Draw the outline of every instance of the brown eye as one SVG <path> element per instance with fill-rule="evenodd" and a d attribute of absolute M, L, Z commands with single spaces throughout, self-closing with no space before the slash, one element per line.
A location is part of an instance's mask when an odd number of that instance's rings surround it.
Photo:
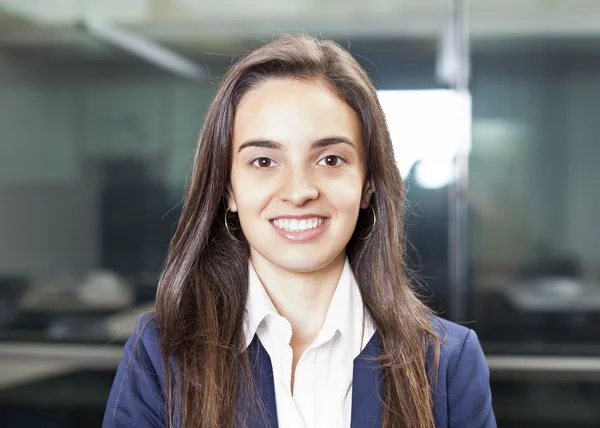
<path fill-rule="evenodd" d="M 344 161 L 343 160 L 343 159 L 338 156 L 332 155 L 330 155 L 323 158 L 320 163 L 325 161 L 325 165 L 331 167 L 337 167 L 341 166 Z"/>
<path fill-rule="evenodd" d="M 273 166 L 274 162 L 270 159 L 265 157 L 261 157 L 254 160 L 253 159 L 252 165 L 258 168 L 268 168 L 272 166 Z"/>

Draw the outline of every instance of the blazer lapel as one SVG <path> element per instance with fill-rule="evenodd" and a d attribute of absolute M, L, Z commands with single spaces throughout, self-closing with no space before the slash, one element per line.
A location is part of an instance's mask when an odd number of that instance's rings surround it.
<path fill-rule="evenodd" d="M 243 393 L 239 401 L 240 407 L 240 413 L 246 417 L 248 427 L 265 428 L 278 428 L 277 413 L 273 373 L 271 360 L 266 350 L 256 335 L 247 349 L 248 353 L 253 377 L 255 380 L 259 395 L 264 407 L 265 413 L 264 417 L 260 416 L 256 408 L 250 408 L 250 403 Z"/>
<path fill-rule="evenodd" d="M 351 428 L 380 428 L 382 425 L 382 407 L 383 389 L 382 391 L 383 379 L 382 372 L 378 365 L 378 361 L 374 359 L 379 356 L 380 352 L 379 342 L 377 333 L 376 332 L 361 353 L 354 361 L 353 376 L 351 418 Z"/>
<path fill-rule="evenodd" d="M 379 356 L 380 349 L 377 332 L 376 332 L 361 353 L 354 361 L 352 395 L 351 428 L 380 428 L 382 423 L 382 414 L 383 380 L 382 373 L 375 358 Z M 244 398 L 240 399 L 241 413 L 251 418 L 247 421 L 249 427 L 272 428 L 278 428 L 277 412 L 272 365 L 270 357 L 256 335 L 248 348 L 252 373 L 256 382 L 262 402 L 265 407 L 266 415 L 266 421 L 253 419 L 252 415 L 256 415 L 256 410 L 249 407 L 248 400 Z"/>

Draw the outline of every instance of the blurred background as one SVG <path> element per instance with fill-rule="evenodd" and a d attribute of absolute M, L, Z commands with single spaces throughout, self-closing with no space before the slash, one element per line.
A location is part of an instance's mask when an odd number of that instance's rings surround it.
<path fill-rule="evenodd" d="M 397 159 L 408 187 L 410 260 L 429 290 L 429 302 L 442 316 L 475 329 L 481 341 L 491 370 L 494 407 L 500 427 L 600 427 L 600 149 L 600 4 L 599 0 L 288 0 L 232 1 L 216 0 L 0 0 L 0 425 L 4 427 L 99 427 L 118 361 L 137 316 L 153 304 L 158 275 L 179 214 L 193 151 L 207 106 L 223 73 L 240 54 L 282 33 L 300 31 L 332 38 L 350 50 L 374 80 L 393 135 Z"/>

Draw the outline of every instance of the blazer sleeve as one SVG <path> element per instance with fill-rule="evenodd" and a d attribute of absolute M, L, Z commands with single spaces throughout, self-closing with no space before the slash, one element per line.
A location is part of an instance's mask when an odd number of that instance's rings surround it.
<path fill-rule="evenodd" d="M 493 428 L 497 426 L 492 406 L 489 371 L 485 357 L 476 334 L 473 330 L 468 330 L 460 350 L 456 356 L 454 367 L 449 366 L 448 371 L 447 389 L 448 393 L 448 428 Z"/>
<path fill-rule="evenodd" d="M 139 317 L 135 331 L 126 343 L 122 360 L 119 365 L 109 397 L 102 425 L 103 428 L 164 428 L 166 424 L 166 411 L 163 390 L 164 372 L 160 351 L 158 330 L 150 314 Z"/>

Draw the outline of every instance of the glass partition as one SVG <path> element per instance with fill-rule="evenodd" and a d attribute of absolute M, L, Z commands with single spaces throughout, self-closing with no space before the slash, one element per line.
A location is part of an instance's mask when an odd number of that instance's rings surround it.
<path fill-rule="evenodd" d="M 600 132 L 596 113 L 600 107 L 600 70 L 596 48 L 582 40 L 559 44 L 543 42 L 484 50 L 474 56 L 473 93 L 473 139 L 470 160 L 470 186 L 469 193 L 471 317 L 477 321 L 477 330 L 488 352 L 548 354 L 598 354 L 600 349 L 600 232 L 597 223 L 600 213 L 599 171 L 600 149 L 597 139 Z"/>

